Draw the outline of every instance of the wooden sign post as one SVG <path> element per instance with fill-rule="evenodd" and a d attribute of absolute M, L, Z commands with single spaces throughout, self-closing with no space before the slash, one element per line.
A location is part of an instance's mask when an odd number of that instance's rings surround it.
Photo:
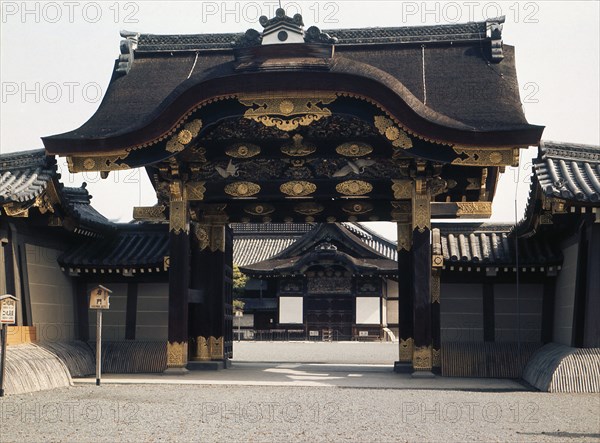
<path fill-rule="evenodd" d="M 7 330 L 8 324 L 14 324 L 16 321 L 16 312 L 17 298 L 14 296 L 9 294 L 0 296 L 0 324 L 2 327 L 1 346 L 0 373 L 0 397 L 4 397 L 4 385 L 6 361 L 6 353 L 8 329 Z"/>
<path fill-rule="evenodd" d="M 103 310 L 108 310 L 110 305 L 109 298 L 112 291 L 103 286 L 99 285 L 90 292 L 90 297 L 89 304 L 90 309 L 96 310 L 97 314 L 96 346 L 96 385 L 100 387 L 101 381 L 101 362 L 102 356 L 101 347 L 102 325 L 102 314 Z"/>

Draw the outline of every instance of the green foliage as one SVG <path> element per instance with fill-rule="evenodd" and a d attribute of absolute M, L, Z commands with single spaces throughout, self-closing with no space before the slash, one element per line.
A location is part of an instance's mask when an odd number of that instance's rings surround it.
<path fill-rule="evenodd" d="M 238 265 L 234 264 L 233 267 L 233 289 L 234 297 L 242 297 L 244 293 L 244 289 L 249 277 L 241 272 Z M 235 300 L 234 305 L 235 307 Z"/>

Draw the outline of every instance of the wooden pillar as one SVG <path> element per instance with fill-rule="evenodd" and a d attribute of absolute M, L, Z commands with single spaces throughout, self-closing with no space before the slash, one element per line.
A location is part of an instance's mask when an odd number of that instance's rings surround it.
<path fill-rule="evenodd" d="M 431 208 L 430 203 L 431 195 L 426 179 L 416 179 L 414 183 L 412 205 L 413 228 L 412 235 L 412 272 L 414 345 L 412 362 L 415 374 L 419 373 L 431 374 L 432 368 L 432 330 L 431 287 L 431 266 L 432 262 L 431 245 Z"/>
<path fill-rule="evenodd" d="M 410 223 L 397 223 L 398 241 L 398 311 L 399 333 L 399 355 L 398 364 L 395 369 L 398 370 L 399 365 L 410 363 L 412 362 L 413 345 L 413 301 L 412 286 L 411 257 L 412 229 Z"/>
<path fill-rule="evenodd" d="M 192 287 L 200 292 L 203 296 L 202 303 L 193 305 L 190 320 L 194 322 L 190 329 L 191 338 L 195 346 L 191 353 L 194 361 L 223 360 L 227 358 L 229 354 L 225 353 L 226 329 L 226 304 L 228 284 L 228 274 L 231 281 L 231 258 L 227 260 L 228 255 L 226 249 L 226 215 L 218 208 L 207 208 L 200 223 L 194 225 L 194 246 L 192 266 L 194 270 L 194 274 L 192 278 Z"/>
<path fill-rule="evenodd" d="M 441 305 L 440 307 L 441 285 L 440 281 L 441 271 L 438 269 L 432 269 L 431 286 L 431 316 L 432 338 L 432 365 L 434 372 L 441 373 L 441 319 L 440 315 Z"/>
<path fill-rule="evenodd" d="M 543 288 L 542 317 L 541 334 L 541 340 L 544 345 L 553 341 L 554 319 L 555 299 L 556 277 L 550 277 L 548 275 L 544 281 Z"/>
<path fill-rule="evenodd" d="M 168 370 L 184 371 L 188 360 L 188 293 L 190 272 L 189 263 L 190 246 L 189 231 L 189 206 L 186 196 L 185 188 L 180 181 L 174 181 L 171 185 L 170 218 L 170 229 L 169 238 L 170 244 L 169 267 L 169 310 L 168 327 L 167 366 Z"/>

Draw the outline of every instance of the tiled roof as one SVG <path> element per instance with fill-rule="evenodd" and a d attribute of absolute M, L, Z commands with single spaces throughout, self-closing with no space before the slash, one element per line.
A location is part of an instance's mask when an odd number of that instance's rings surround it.
<path fill-rule="evenodd" d="M 322 31 L 338 39 L 337 46 L 370 44 L 452 42 L 481 40 L 486 38 L 487 22 L 468 22 L 470 23 L 428 26 L 394 27 L 343 29 L 335 29 Z M 220 34 L 165 35 L 145 34 L 139 34 L 136 52 L 141 53 L 146 52 L 210 50 L 225 50 L 233 48 L 233 43 L 242 37 L 244 33 L 225 33 Z"/>
<path fill-rule="evenodd" d="M 46 156 L 44 149 L 0 155 L 0 204 L 12 202 L 24 202 L 32 200 L 43 193 L 51 179 L 56 176 L 56 163 L 53 157 Z"/>
<path fill-rule="evenodd" d="M 82 224 L 91 227 L 106 229 L 114 228 L 115 224 L 110 221 L 91 206 L 91 196 L 86 188 L 86 182 L 81 187 L 77 188 L 69 187 L 63 187 L 61 190 L 63 205 L 69 214 L 74 217 Z"/>
<path fill-rule="evenodd" d="M 58 260 L 62 267 L 79 273 L 89 269 L 106 270 L 140 269 L 149 272 L 162 272 L 164 268 L 164 257 L 169 255 L 169 246 L 168 225 L 147 224 L 142 226 L 138 225 L 120 225 L 114 235 L 101 239 L 90 239 L 65 252 Z"/>
<path fill-rule="evenodd" d="M 265 260 L 281 252 L 292 244 L 306 233 L 313 229 L 314 225 L 310 224 L 280 224 L 276 223 L 262 224 L 236 224 L 231 224 L 234 234 L 233 263 L 240 266 L 245 266 Z"/>
<path fill-rule="evenodd" d="M 355 223 L 342 223 L 344 226 L 356 235 L 365 243 L 370 247 L 391 260 L 397 261 L 397 244 L 384 238 L 366 226 Z"/>
<path fill-rule="evenodd" d="M 516 251 L 515 236 L 510 233 L 514 225 L 497 225 L 453 223 L 436 223 L 433 229 L 433 253 L 443 255 L 446 266 L 456 264 L 466 264 L 478 266 L 495 265 L 500 266 L 507 265 L 514 266 L 516 262 Z M 519 266 L 526 266 L 550 264 L 560 264 L 562 260 L 562 255 L 554 243 L 539 235 L 527 239 L 523 238 L 518 240 L 519 258 Z"/>
<path fill-rule="evenodd" d="M 534 169 L 541 188 L 545 195 L 587 203 L 598 203 L 600 199 L 600 146 L 552 142 L 541 142 L 538 158 L 533 161 Z"/>

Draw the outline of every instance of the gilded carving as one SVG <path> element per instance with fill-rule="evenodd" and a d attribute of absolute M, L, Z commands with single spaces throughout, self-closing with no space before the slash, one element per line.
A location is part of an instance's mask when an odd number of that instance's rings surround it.
<path fill-rule="evenodd" d="M 441 366 L 441 351 L 442 350 L 433 348 L 432 351 L 432 366 L 435 368 L 440 368 Z"/>
<path fill-rule="evenodd" d="M 224 357 L 224 344 L 223 337 L 213 337 L 212 335 L 209 339 L 209 343 L 210 355 L 212 360 L 222 360 Z"/>
<path fill-rule="evenodd" d="M 397 223 L 397 251 L 410 251 L 412 242 L 412 230 L 410 224 L 405 224 Z"/>
<path fill-rule="evenodd" d="M 128 156 L 128 152 L 123 154 L 103 156 L 93 157 L 67 157 L 68 168 L 70 172 L 74 173 L 78 172 L 95 171 L 106 171 L 125 170 L 130 168 L 126 163 L 122 162 L 117 163 L 117 161 L 122 160 Z"/>
<path fill-rule="evenodd" d="M 133 218 L 136 220 L 155 221 L 159 221 L 166 220 L 166 207 L 163 205 L 156 205 L 158 206 L 146 207 L 133 207 Z"/>
<path fill-rule="evenodd" d="M 410 224 L 412 220 L 411 216 L 412 206 L 410 201 L 391 201 L 390 203 L 392 207 L 391 214 L 391 221 L 401 223 Z"/>
<path fill-rule="evenodd" d="M 285 183 L 280 186 L 280 191 L 285 194 L 291 197 L 306 197 L 315 192 L 317 188 L 315 184 L 309 182 L 303 181 L 291 181 Z"/>
<path fill-rule="evenodd" d="M 430 229 L 431 223 L 431 214 L 430 195 L 426 180 L 422 180 L 418 180 L 415 182 L 414 193 L 412 201 L 413 228 L 418 230 L 423 233 L 426 229 Z"/>
<path fill-rule="evenodd" d="M 187 362 L 187 349 L 188 345 L 187 342 L 167 342 L 167 368 L 181 368 L 186 366 Z"/>
<path fill-rule="evenodd" d="M 188 205 L 186 201 L 172 200 L 170 203 L 170 231 L 177 235 L 183 232 L 187 234 L 189 231 L 188 214 Z"/>
<path fill-rule="evenodd" d="M 440 303 L 440 294 L 441 290 L 440 283 L 440 276 L 439 271 L 435 271 L 432 273 L 431 284 L 431 303 Z"/>
<path fill-rule="evenodd" d="M 363 181 L 357 180 L 350 180 L 343 182 L 336 185 L 336 191 L 342 195 L 351 196 L 362 196 L 371 192 L 373 188 L 371 184 Z"/>
<path fill-rule="evenodd" d="M 352 215 L 360 215 L 365 214 L 373 210 L 373 205 L 369 203 L 352 203 L 341 206 L 343 211 Z"/>
<path fill-rule="evenodd" d="M 313 122 L 332 115 L 331 111 L 327 108 L 321 106 L 333 102 L 336 98 L 336 94 L 327 94 L 320 96 L 307 96 L 300 93 L 292 95 L 280 95 L 274 94 L 270 96 L 246 95 L 241 95 L 238 100 L 244 105 L 250 107 L 244 114 L 245 118 L 253 120 L 262 124 L 268 127 L 276 127 L 281 130 L 286 131 L 291 131 L 296 129 L 300 126 L 308 126 Z"/>
<path fill-rule="evenodd" d="M 414 340 L 413 338 L 409 338 L 405 340 L 400 338 L 399 347 L 399 362 L 411 362 L 413 357 Z"/>
<path fill-rule="evenodd" d="M 340 155 L 348 157 L 361 157 L 370 154 L 373 150 L 372 146 L 366 143 L 362 142 L 347 142 L 340 145 L 336 147 L 336 152 Z"/>
<path fill-rule="evenodd" d="M 209 236 L 206 227 L 201 225 L 195 222 L 193 226 L 193 231 L 196 238 L 199 244 L 199 250 L 205 250 L 209 245 Z"/>
<path fill-rule="evenodd" d="M 392 190 L 394 194 L 394 198 L 397 200 L 408 199 L 412 198 L 412 190 L 413 186 L 411 180 L 392 180 L 393 184 L 392 186 Z"/>
<path fill-rule="evenodd" d="M 202 120 L 196 119 L 186 124 L 183 129 L 171 138 L 166 144 L 166 149 L 168 152 L 175 153 L 182 151 L 199 133 L 202 127 Z"/>
<path fill-rule="evenodd" d="M 163 259 L 163 270 L 167 272 L 170 266 L 170 256 L 164 256 Z"/>
<path fill-rule="evenodd" d="M 492 212 L 492 202 L 456 202 L 457 208 L 458 208 L 456 213 L 457 217 L 470 218 L 486 218 L 491 216 Z"/>
<path fill-rule="evenodd" d="M 518 148 L 489 148 L 489 149 L 454 146 L 453 150 L 460 156 L 452 161 L 452 164 L 455 164 L 467 166 L 518 166 L 519 152 Z"/>
<path fill-rule="evenodd" d="M 255 195 L 259 193 L 261 189 L 259 185 L 251 182 L 235 182 L 229 184 L 224 187 L 224 192 L 232 196 L 237 197 L 250 197 Z"/>
<path fill-rule="evenodd" d="M 323 212 L 324 208 L 322 205 L 315 203 L 309 202 L 301 203 L 295 206 L 294 210 L 298 213 L 304 215 L 308 216 L 312 216 Z"/>
<path fill-rule="evenodd" d="M 206 191 L 205 182 L 187 182 L 185 186 L 187 194 L 187 199 L 191 201 L 200 201 L 204 200 L 204 195 Z"/>
<path fill-rule="evenodd" d="M 196 338 L 196 347 L 194 360 L 199 361 L 210 361 L 210 353 L 208 340 L 204 337 L 200 336 Z"/>
<path fill-rule="evenodd" d="M 310 155 L 316 151 L 316 147 L 311 144 L 304 143 L 303 138 L 300 134 L 296 134 L 292 137 L 293 143 L 285 145 L 281 147 L 281 152 L 286 155 L 293 157 L 301 157 Z"/>
<path fill-rule="evenodd" d="M 225 225 L 221 225 L 217 226 L 210 226 L 210 248 L 211 252 L 217 252 L 215 251 L 225 252 Z"/>
<path fill-rule="evenodd" d="M 413 368 L 416 370 L 432 370 L 432 346 L 422 346 L 420 347 L 415 347 L 413 351 Z"/>
<path fill-rule="evenodd" d="M 385 136 L 392 144 L 395 147 L 403 149 L 409 149 L 413 147 L 412 141 L 406 132 L 397 127 L 392 120 L 384 116 L 375 116 L 374 119 L 375 126 L 381 134 Z"/>
<path fill-rule="evenodd" d="M 432 267 L 437 268 L 443 267 L 444 262 L 444 258 L 443 255 L 432 255 Z"/>
<path fill-rule="evenodd" d="M 231 157 L 236 158 L 243 158 L 241 159 L 251 158 L 260 154 L 261 150 L 259 146 L 253 144 L 247 143 L 238 143 L 231 146 L 226 150 L 226 154 Z"/>
<path fill-rule="evenodd" d="M 264 204 L 258 204 L 254 205 L 246 206 L 244 209 L 245 212 L 251 215 L 258 216 L 264 216 L 272 213 L 276 210 L 275 209 L 272 205 Z"/>

